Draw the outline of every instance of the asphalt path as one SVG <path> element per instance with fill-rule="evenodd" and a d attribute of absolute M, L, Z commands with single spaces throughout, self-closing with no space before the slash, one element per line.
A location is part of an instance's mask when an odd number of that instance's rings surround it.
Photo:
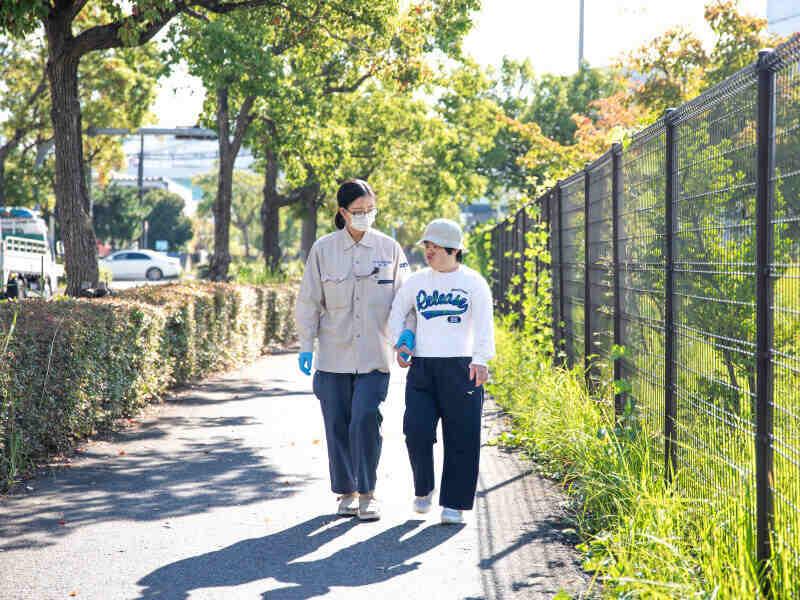
<path fill-rule="evenodd" d="M 436 509 L 424 517 L 411 512 L 411 477 L 402 434 L 404 373 L 393 373 L 389 397 L 382 407 L 384 443 L 377 490 L 384 518 L 371 524 L 334 516 L 336 501 L 329 488 L 324 435 L 318 401 L 310 394 L 311 380 L 297 371 L 295 354 L 266 357 L 244 369 L 211 379 L 180 392 L 134 421 L 118 434 L 85 442 L 74 456 L 59 460 L 0 501 L 0 598 L 10 600 L 83 599 L 255 599 L 296 600 L 322 597 L 354 599 L 461 599 L 550 598 L 561 590 L 577 597 L 588 587 L 565 533 L 563 497 L 556 485 L 537 476 L 522 457 L 485 444 L 476 506 L 463 526 L 441 526 Z M 503 415 L 487 402 L 484 431 L 486 441 L 504 428 Z"/>

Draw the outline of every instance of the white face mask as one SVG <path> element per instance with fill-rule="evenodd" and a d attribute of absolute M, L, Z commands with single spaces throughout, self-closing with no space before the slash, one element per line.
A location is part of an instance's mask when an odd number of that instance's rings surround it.
<path fill-rule="evenodd" d="M 374 210 L 364 214 L 352 215 L 351 222 L 350 224 L 353 229 L 364 232 L 368 231 L 374 223 L 376 218 L 376 211 Z"/>

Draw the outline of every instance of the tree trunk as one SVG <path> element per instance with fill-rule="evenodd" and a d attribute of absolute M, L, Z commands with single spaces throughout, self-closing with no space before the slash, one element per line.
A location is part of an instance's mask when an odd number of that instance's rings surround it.
<path fill-rule="evenodd" d="M 229 249 L 229 241 L 232 189 L 232 175 L 234 158 L 232 152 L 229 135 L 229 121 L 228 88 L 222 87 L 217 90 L 217 118 L 219 158 L 216 198 L 212 210 L 214 221 L 214 250 L 210 259 L 209 278 L 213 281 L 222 281 L 227 279 L 229 266 L 231 259 Z"/>
<path fill-rule="evenodd" d="M 263 198 L 260 213 L 262 228 L 262 249 L 267 270 L 276 271 L 280 265 L 281 251 L 279 240 L 279 211 L 281 204 L 281 198 L 277 191 L 277 174 L 278 170 L 277 159 L 272 148 L 268 144 L 265 154 L 265 182 L 263 192 Z"/>
<path fill-rule="evenodd" d="M 96 287 L 99 277 L 96 242 L 89 213 L 89 200 L 84 177 L 81 116 L 78 89 L 78 57 L 65 51 L 64 47 L 69 35 L 69 24 L 49 19 L 47 26 L 49 56 L 47 71 L 51 95 L 51 114 L 55 143 L 55 178 L 56 214 L 59 221 L 62 241 L 64 245 L 67 294 L 77 297 L 83 287 Z"/>
<path fill-rule="evenodd" d="M 5 191 L 5 171 L 6 157 L 4 153 L 0 153 L 0 206 L 5 206 L 6 202 Z"/>
<path fill-rule="evenodd" d="M 248 223 L 240 223 L 236 224 L 240 230 L 242 234 L 243 242 L 245 250 L 245 259 L 251 259 L 250 251 L 250 247 L 248 227 Z"/>
<path fill-rule="evenodd" d="M 223 281 L 227 279 L 229 266 L 231 261 L 230 250 L 230 233 L 233 175 L 235 161 L 247 130 L 252 120 L 252 109 L 255 98 L 251 96 L 245 99 L 236 121 L 236 128 L 232 139 L 230 135 L 229 89 L 223 85 L 217 91 L 217 121 L 219 148 L 218 191 L 212 211 L 215 223 L 214 236 L 214 252 L 210 260 L 209 279 L 216 281 Z"/>
<path fill-rule="evenodd" d="M 732 386 L 731 393 L 734 402 L 733 409 L 736 415 L 741 415 L 741 406 L 740 397 L 741 395 L 736 375 L 735 367 L 730 350 L 724 349 L 722 352 L 724 362 L 728 372 L 729 383 Z"/>
<path fill-rule="evenodd" d="M 217 195 L 212 210 L 214 218 L 214 251 L 210 260 L 209 278 L 214 281 L 223 281 L 227 279 L 229 266 L 231 261 L 230 248 L 231 201 L 232 193 L 232 170 L 229 166 L 230 157 L 226 156 L 223 159 L 222 144 L 220 144 L 220 154 Z"/>
<path fill-rule="evenodd" d="M 317 230 L 317 208 L 318 186 L 315 185 L 304 192 L 302 201 L 303 205 L 302 210 L 302 222 L 301 249 L 303 261 L 307 260 L 312 246 L 316 240 Z"/>

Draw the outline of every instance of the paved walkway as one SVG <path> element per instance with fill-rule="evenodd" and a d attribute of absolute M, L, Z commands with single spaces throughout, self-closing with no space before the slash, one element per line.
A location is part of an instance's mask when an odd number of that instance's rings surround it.
<path fill-rule="evenodd" d="M 384 451 L 377 483 L 385 518 L 372 524 L 332 516 L 335 505 L 328 484 L 324 437 L 318 403 L 310 393 L 310 379 L 297 373 L 295 355 L 269 356 L 242 370 L 210 380 L 177 395 L 111 439 L 87 442 L 68 464 L 42 474 L 17 493 L 0 500 L 0 597 L 6 600 L 79 598 L 88 599 L 304 599 L 320 597 L 355 599 L 487 599 L 550 598 L 561 589 L 576 594 L 587 585 L 561 532 L 562 497 L 553 484 L 532 475 L 524 461 L 495 447 L 484 446 L 478 503 L 464 527 L 443 527 L 437 524 L 438 510 L 425 520 L 411 511 L 410 473 L 401 430 L 404 378 L 402 372 L 393 374 L 389 400 L 384 404 Z M 502 425 L 498 411 L 487 405 L 486 437 Z"/>

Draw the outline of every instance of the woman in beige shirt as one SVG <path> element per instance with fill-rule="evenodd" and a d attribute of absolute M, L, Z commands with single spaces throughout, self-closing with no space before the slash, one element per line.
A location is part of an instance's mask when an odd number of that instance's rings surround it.
<path fill-rule="evenodd" d="M 299 368 L 309 376 L 314 362 L 313 391 L 320 401 L 325 426 L 332 491 L 339 496 L 338 514 L 356 515 L 362 520 L 375 520 L 381 516 L 374 496 L 377 467 L 381 451 L 380 414 L 379 405 L 387 395 L 390 363 L 393 357 L 393 341 L 389 339 L 388 318 L 394 297 L 408 273 L 408 263 L 400 245 L 389 236 L 372 229 L 377 212 L 375 194 L 365 180 L 353 179 L 342 184 L 337 193 L 336 231 L 317 240 L 310 251 L 298 297 L 295 314 L 300 342 Z M 315 339 L 318 353 L 313 357 Z"/>

